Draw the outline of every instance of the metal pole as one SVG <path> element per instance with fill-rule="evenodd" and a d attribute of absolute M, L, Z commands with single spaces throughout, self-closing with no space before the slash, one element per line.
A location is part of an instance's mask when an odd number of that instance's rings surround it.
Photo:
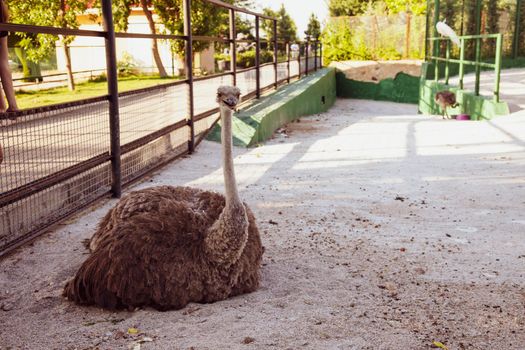
<path fill-rule="evenodd" d="M 291 55 L 290 44 L 289 42 L 285 44 L 286 46 L 287 64 L 287 82 L 289 85 L 290 81 L 290 74 L 291 76 L 290 69 L 290 63 Z"/>
<path fill-rule="evenodd" d="M 256 16 L 255 26 L 256 36 L 256 53 L 255 57 L 256 73 L 256 98 L 260 98 L 260 41 L 259 24 L 260 20 L 258 16 Z"/>
<path fill-rule="evenodd" d="M 425 42 L 424 53 L 425 61 L 429 55 L 428 51 L 429 41 L 428 42 L 429 36 L 429 25 L 430 11 L 429 13 L 430 5 L 430 1 L 432 0 L 427 0 L 426 11 L 426 15 L 425 13 L 426 18 L 425 31 Z"/>
<path fill-rule="evenodd" d="M 318 54 L 317 47 L 318 43 L 317 39 L 314 43 L 314 71 L 317 71 L 317 52 Z"/>
<path fill-rule="evenodd" d="M 513 41 L 513 45 L 512 54 L 513 58 L 517 58 L 519 49 L 519 40 L 520 28 L 520 24 L 521 6 L 522 0 L 517 0 L 516 6 L 515 27 Z"/>
<path fill-rule="evenodd" d="M 230 63 L 230 69 L 232 73 L 233 79 L 233 85 L 236 86 L 237 84 L 237 78 L 236 57 L 237 57 L 236 50 L 236 35 L 237 35 L 236 31 L 235 14 L 235 10 L 231 9 L 229 15 L 230 25 L 230 34 L 229 32 L 230 40 L 230 58 L 231 56 Z"/>
<path fill-rule="evenodd" d="M 278 46 L 277 37 L 277 20 L 273 20 L 273 24 L 274 42 L 274 75 L 275 81 L 274 85 L 277 90 L 278 82 L 278 49 L 277 44 Z"/>
<path fill-rule="evenodd" d="M 319 43 L 319 52 L 320 50 L 319 55 L 320 61 L 319 63 L 320 67 L 318 68 L 323 68 L 323 64 L 322 49 L 322 43 Z"/>
<path fill-rule="evenodd" d="M 445 71 L 445 84 L 448 85 L 449 85 L 449 68 L 450 50 L 450 45 L 451 41 L 447 39 L 446 44 L 446 52 Z"/>
<path fill-rule="evenodd" d="M 188 150 L 190 154 L 194 151 L 195 143 L 194 113 L 194 102 L 193 79 L 193 44 L 191 22 L 191 0 L 183 0 L 184 26 L 184 35 L 187 36 L 185 48 L 185 68 L 188 87 L 188 109 L 189 117 L 188 124 L 190 128 L 190 139 L 188 142 Z"/>
<path fill-rule="evenodd" d="M 116 49 L 114 25 L 112 15 L 112 7 L 111 0 L 102 0 L 102 8 L 105 36 L 105 44 L 108 88 L 109 101 L 110 145 L 112 176 L 112 185 L 111 190 L 113 198 L 120 198 L 122 191 L 121 160 L 119 107 L 117 71 Z"/>
<path fill-rule="evenodd" d="M 297 56 L 298 64 L 298 77 L 300 80 L 301 76 L 301 58 L 300 51 L 301 53 L 300 44 L 298 44 L 299 49 L 298 50 L 298 58 Z"/>
<path fill-rule="evenodd" d="M 308 71 L 309 67 L 308 68 L 309 54 L 309 37 L 306 38 L 305 47 L 305 75 L 308 75 Z"/>
<path fill-rule="evenodd" d="M 500 76 L 501 74 L 502 42 L 502 35 L 500 32 L 497 37 L 496 46 L 495 68 L 495 74 L 494 101 L 499 103 Z"/>
<path fill-rule="evenodd" d="M 476 77 L 475 84 L 475 95 L 478 96 L 480 88 L 480 79 L 481 67 L 479 64 L 481 60 L 481 39 L 478 37 L 476 40 L 476 56 L 475 61 L 476 59 L 475 73 Z M 481 14 L 482 0 L 476 0 L 476 35 L 480 36 L 481 32 Z"/>
<path fill-rule="evenodd" d="M 460 46 L 461 44 L 460 51 L 460 56 L 459 75 L 459 88 L 462 89 L 463 89 L 464 85 L 463 81 L 464 75 L 464 70 L 465 50 L 465 40 L 464 38 L 460 38 Z"/>
<path fill-rule="evenodd" d="M 439 20 L 440 2 L 440 0 L 435 0 L 434 7 L 434 12 L 433 33 L 433 37 L 438 37 L 439 33 L 437 31 L 436 25 Z M 438 41 L 433 41 L 433 46 L 434 44 L 433 50 L 435 58 L 436 57 L 438 57 L 439 53 L 439 46 L 440 42 Z"/>

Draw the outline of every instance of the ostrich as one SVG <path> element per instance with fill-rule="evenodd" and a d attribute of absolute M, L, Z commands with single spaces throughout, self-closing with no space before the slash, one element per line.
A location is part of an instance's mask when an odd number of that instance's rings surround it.
<path fill-rule="evenodd" d="M 181 309 L 190 302 L 210 303 L 255 290 L 259 287 L 261 258 L 264 250 L 252 211 L 239 198 L 235 180 L 232 150 L 232 114 L 240 96 L 240 90 L 235 87 L 223 86 L 218 89 L 217 97 L 222 121 L 222 146 L 225 195 L 188 187 L 161 186 L 135 191 L 122 198 L 103 218 L 89 245 L 91 254 L 81 266 L 75 277 L 66 284 L 63 295 L 81 305 L 96 305 L 109 309 L 118 309 L 150 306 L 158 310 Z"/>
<path fill-rule="evenodd" d="M 436 93 L 435 98 L 435 102 L 440 105 L 443 111 L 443 120 L 445 117 L 449 118 L 448 112 L 447 111 L 447 107 L 451 107 L 455 108 L 459 105 L 456 101 L 456 97 L 454 93 L 450 91 L 441 91 Z"/>

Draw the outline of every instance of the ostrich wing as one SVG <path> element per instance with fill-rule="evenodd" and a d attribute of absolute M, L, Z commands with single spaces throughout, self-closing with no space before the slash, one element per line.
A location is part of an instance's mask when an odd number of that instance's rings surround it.
<path fill-rule="evenodd" d="M 455 44 L 459 46 L 460 44 L 460 40 L 459 38 L 452 28 L 448 26 L 445 22 L 443 22 L 439 21 L 436 25 L 437 32 L 444 36 L 450 38 L 451 41 Z"/>

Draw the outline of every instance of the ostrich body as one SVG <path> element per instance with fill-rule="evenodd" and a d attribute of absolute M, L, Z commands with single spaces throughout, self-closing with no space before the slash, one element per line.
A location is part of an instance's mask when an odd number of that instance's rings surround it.
<path fill-rule="evenodd" d="M 443 111 L 443 119 L 445 116 L 445 114 L 448 119 L 449 117 L 447 110 L 447 107 L 451 107 L 455 108 L 459 105 L 456 101 L 456 96 L 453 92 L 449 91 L 441 91 L 436 93 L 435 98 L 435 102 L 440 105 Z"/>
<path fill-rule="evenodd" d="M 91 254 L 82 265 L 74 278 L 65 285 L 64 296 L 82 305 L 97 305 L 110 309 L 129 308 L 151 306 L 159 310 L 180 309 L 190 302 L 209 303 L 256 290 L 259 286 L 261 257 L 264 252 L 253 213 L 239 198 L 235 180 L 232 151 L 231 116 L 240 94 L 238 88 L 222 86 L 218 90 L 217 100 L 220 106 L 222 125 L 222 142 L 224 167 L 225 195 L 187 187 L 160 186 L 133 192 L 122 198 L 115 207 L 106 214 L 90 242 Z"/>

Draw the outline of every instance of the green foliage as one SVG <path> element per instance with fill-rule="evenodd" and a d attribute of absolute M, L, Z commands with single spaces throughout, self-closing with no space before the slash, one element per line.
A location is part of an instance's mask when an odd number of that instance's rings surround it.
<path fill-rule="evenodd" d="M 297 40 L 297 28 L 295 23 L 288 13 L 282 4 L 279 11 L 274 11 L 269 8 L 265 8 L 262 13 L 267 16 L 272 17 L 277 19 L 277 36 L 279 40 L 283 40 L 288 42 L 292 42 Z M 261 29 L 265 32 L 267 40 L 272 41 L 274 37 L 273 28 L 273 21 L 269 20 L 263 20 L 261 23 Z"/>
<path fill-rule="evenodd" d="M 11 16 L 10 21 L 14 23 L 30 25 L 48 26 L 77 29 L 80 26 L 77 20 L 77 16 L 86 10 L 86 1 L 80 0 L 62 0 L 33 0 L 29 1 L 11 0 L 7 1 Z M 23 33 L 17 33 L 18 45 L 26 50 L 28 59 L 34 62 L 37 62 L 48 56 L 51 52 L 55 50 L 55 44 L 58 39 L 56 35 Z M 70 36 L 63 39 L 67 45 L 72 42 L 74 38 Z"/>
<path fill-rule="evenodd" d="M 251 50 L 243 52 L 237 54 L 237 67 L 242 68 L 247 68 L 255 66 L 255 50 Z M 265 50 L 260 50 L 260 64 L 268 63 L 273 61 L 273 56 L 272 52 Z"/>
<path fill-rule="evenodd" d="M 192 10 L 191 13 L 192 31 L 193 35 L 206 36 L 215 36 L 220 34 L 221 30 L 221 25 L 227 23 L 228 19 L 228 13 L 223 9 L 211 3 L 203 1 L 191 1 Z M 184 35 L 184 22 L 182 0 L 153 0 L 152 3 L 156 13 L 159 17 L 161 22 L 165 27 L 167 32 L 176 35 Z M 182 56 L 185 51 L 185 42 L 180 40 L 170 42 L 175 53 Z M 193 52 L 199 52 L 209 47 L 210 42 L 202 41 L 193 41 Z"/>
<path fill-rule="evenodd" d="M 121 77 L 126 77 L 135 76 L 139 73 L 138 70 L 138 65 L 134 59 L 129 53 L 125 52 L 117 63 L 118 76 Z"/>
<path fill-rule="evenodd" d="M 409 10 L 415 15 L 421 15 L 426 13 L 426 0 L 370 0 L 372 1 L 364 0 L 329 0 L 328 4 L 330 16 L 336 17 L 343 16 L 354 16 L 362 14 L 371 8 L 384 8 L 388 13 L 382 13 L 383 15 L 390 14 L 395 14 Z"/>
<path fill-rule="evenodd" d="M 305 33 L 306 35 L 311 37 L 312 39 L 316 39 L 320 37 L 321 33 L 321 26 L 319 21 L 317 17 L 313 12 L 310 17 L 306 32 Z"/>
<path fill-rule="evenodd" d="M 415 15 L 422 15 L 426 13 L 426 9 L 427 1 L 425 0 L 383 0 L 384 4 L 385 4 L 389 14 L 396 14 L 402 12 L 409 11 Z"/>
<path fill-rule="evenodd" d="M 369 4 L 370 4 L 376 1 L 360 0 L 329 0 L 328 4 L 330 16 L 336 17 L 341 16 L 353 16 L 361 14 L 365 12 Z"/>
<path fill-rule="evenodd" d="M 323 54 L 324 63 L 328 64 L 332 61 L 342 61 L 355 59 L 360 60 L 372 59 L 371 53 L 370 53 L 365 45 L 356 44 L 354 32 L 352 30 L 344 21 L 331 21 L 325 28 L 321 38 L 324 47 Z"/>
<path fill-rule="evenodd" d="M 242 68 L 247 68 L 255 66 L 255 50 L 251 50 L 237 53 L 237 67 Z M 266 50 L 260 50 L 260 64 L 268 63 L 269 62 L 273 62 L 273 52 Z M 231 56 L 227 54 L 215 54 L 214 57 L 216 61 L 222 61 L 231 62 Z"/>

